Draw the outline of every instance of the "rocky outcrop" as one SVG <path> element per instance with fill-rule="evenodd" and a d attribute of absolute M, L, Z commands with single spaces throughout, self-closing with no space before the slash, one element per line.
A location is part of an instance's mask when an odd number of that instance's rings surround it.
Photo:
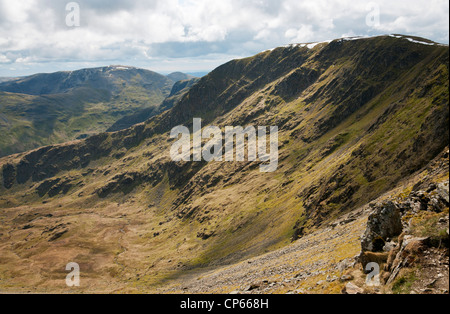
<path fill-rule="evenodd" d="M 363 252 L 369 251 L 374 252 L 382 252 L 388 238 L 391 238 L 400 235 L 402 231 L 402 223 L 399 209 L 392 201 L 380 204 L 373 204 L 369 205 L 373 208 L 373 212 L 369 217 L 366 231 L 362 239 L 361 244 Z"/>
<path fill-rule="evenodd" d="M 393 282 L 396 278 L 402 268 L 408 267 L 414 264 L 420 257 L 426 249 L 430 245 L 429 238 L 417 238 L 410 236 L 405 236 L 400 242 L 398 246 L 392 250 L 391 250 L 389 258 L 384 268 L 386 272 L 384 276 L 385 283 L 389 284 Z"/>
<path fill-rule="evenodd" d="M 367 228 L 362 238 L 361 245 L 362 251 L 359 257 L 359 261 L 364 269 L 368 263 L 376 263 L 383 267 L 382 284 L 392 285 L 397 279 L 403 270 L 419 266 L 428 268 L 429 275 L 434 272 L 441 274 L 439 278 L 434 278 L 433 283 L 442 277 L 442 270 L 448 272 L 448 266 L 442 265 L 441 256 L 448 256 L 449 250 L 448 181 L 438 183 L 416 184 L 416 191 L 412 191 L 407 196 L 403 195 L 380 204 L 371 204 L 372 212 L 368 220 Z M 432 220 L 428 222 L 426 217 L 439 217 Z M 419 230 L 417 225 L 424 226 Z M 417 190 L 419 186 L 425 190 Z M 417 236 L 421 233 L 425 236 Z"/>
<path fill-rule="evenodd" d="M 344 292 L 344 294 L 356 295 L 357 294 L 363 294 L 364 292 L 365 291 L 361 288 L 350 282 L 348 283 L 347 283 L 343 292 Z"/>
<path fill-rule="evenodd" d="M 67 194 L 71 188 L 75 185 L 74 181 L 76 181 L 79 177 L 61 177 L 63 178 L 50 179 L 46 180 L 39 185 L 36 190 L 37 190 L 39 196 L 42 197 L 47 194 L 50 198 L 60 194 Z"/>
<path fill-rule="evenodd" d="M 155 186 L 162 178 L 164 173 L 164 169 L 155 169 L 155 167 L 151 167 L 145 172 L 125 172 L 117 175 L 112 178 L 107 184 L 100 188 L 94 192 L 101 198 L 105 198 L 111 194 L 118 193 L 122 193 L 127 194 L 131 192 L 134 188 L 141 184 L 145 182 L 153 184 Z"/>

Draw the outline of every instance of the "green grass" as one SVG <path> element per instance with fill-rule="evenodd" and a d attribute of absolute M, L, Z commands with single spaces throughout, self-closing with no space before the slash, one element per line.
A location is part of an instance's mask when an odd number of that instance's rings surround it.
<path fill-rule="evenodd" d="M 418 279 L 415 273 L 415 271 L 411 271 L 411 272 L 402 276 L 396 280 L 395 281 L 392 287 L 392 292 L 395 294 L 410 294 L 413 285 L 417 280 Z"/>

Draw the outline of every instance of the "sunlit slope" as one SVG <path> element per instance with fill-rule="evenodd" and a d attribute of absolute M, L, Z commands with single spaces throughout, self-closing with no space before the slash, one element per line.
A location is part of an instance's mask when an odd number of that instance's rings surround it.
<path fill-rule="evenodd" d="M 287 244 L 294 238 L 308 234 L 324 223 L 371 201 L 393 188 L 401 181 L 422 168 L 448 145 L 448 46 L 416 43 L 404 38 L 382 37 L 354 40 L 338 40 L 316 45 L 312 49 L 302 45 L 278 48 L 246 59 L 232 61 L 220 67 L 194 85 L 172 109 L 144 123 L 120 132 L 93 136 L 86 140 L 38 149 L 34 151 L 0 159 L 1 198 L 1 262 L 0 275 L 3 285 L 15 289 L 25 286 L 42 291 L 65 290 L 63 267 L 69 262 L 78 261 L 88 269 L 84 291 L 122 291 L 138 289 L 145 291 L 179 276 L 188 269 L 225 264 L 263 253 Z M 280 165 L 275 173 L 260 173 L 258 162 L 196 162 L 174 163 L 169 154 L 172 141 L 169 137 L 170 128 L 179 125 L 191 126 L 193 118 L 202 118 L 205 126 L 279 126 Z M 30 263 L 41 270 L 31 281 L 26 276 Z M 11 268 L 18 269 L 13 277 Z"/>

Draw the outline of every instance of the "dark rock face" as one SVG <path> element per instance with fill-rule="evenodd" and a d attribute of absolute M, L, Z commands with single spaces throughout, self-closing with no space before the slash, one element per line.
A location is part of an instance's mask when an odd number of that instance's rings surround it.
<path fill-rule="evenodd" d="M 155 185 L 163 178 L 166 165 L 164 164 L 159 164 L 157 165 L 150 165 L 146 171 L 142 172 L 127 172 L 119 174 L 113 177 L 107 184 L 100 188 L 95 191 L 95 192 L 100 198 L 104 198 L 113 193 L 118 193 L 120 192 L 126 194 L 130 193 L 135 187 L 143 183 L 149 183 Z"/>
<path fill-rule="evenodd" d="M 320 75 L 318 71 L 311 69 L 303 68 L 299 68 L 289 75 L 281 82 L 276 86 L 274 94 L 279 96 L 288 101 L 296 96 L 301 94 L 305 89 L 311 85 L 318 79 Z"/>
<path fill-rule="evenodd" d="M 195 78 L 187 80 L 182 80 L 175 83 L 169 96 L 170 97 L 174 96 L 178 94 L 182 91 L 190 88 L 191 87 L 201 79 Z"/>
<path fill-rule="evenodd" d="M 60 232 L 55 233 L 48 241 L 48 242 L 52 242 L 58 240 L 60 238 L 70 230 L 65 229 L 67 230 L 64 230 Z"/>
<path fill-rule="evenodd" d="M 10 164 L 6 164 L 3 168 L 3 181 L 4 186 L 6 189 L 10 189 L 14 184 L 16 176 L 16 172 L 14 166 Z"/>
<path fill-rule="evenodd" d="M 66 177 L 64 178 L 50 179 L 45 181 L 42 183 L 37 187 L 37 191 L 39 196 L 42 197 L 47 194 L 48 194 L 49 197 L 53 197 L 61 193 L 62 191 L 62 194 L 67 194 L 69 190 L 73 187 L 73 181 L 77 178 L 70 178 Z"/>
<path fill-rule="evenodd" d="M 385 203 L 373 205 L 374 211 L 369 217 L 366 231 L 362 239 L 361 246 L 362 244 L 362 251 L 381 252 L 387 239 L 401 234 L 403 228 L 399 208 L 392 202 L 390 201 Z"/>
<path fill-rule="evenodd" d="M 97 195 L 102 198 L 106 197 L 110 194 L 115 192 L 119 192 L 121 191 L 125 193 L 129 192 L 130 189 L 141 181 L 141 174 L 137 173 L 124 173 L 116 176 L 104 186 L 96 191 Z"/>
<path fill-rule="evenodd" d="M 58 184 L 61 180 L 59 177 L 58 179 L 52 180 L 47 180 L 40 184 L 37 188 L 38 193 L 40 197 L 44 196 L 54 185 Z"/>

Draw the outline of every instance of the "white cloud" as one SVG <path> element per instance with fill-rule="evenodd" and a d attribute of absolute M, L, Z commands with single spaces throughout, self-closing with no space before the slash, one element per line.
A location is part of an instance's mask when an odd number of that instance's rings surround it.
<path fill-rule="evenodd" d="M 440 42 L 449 43 L 449 2 L 445 0 L 426 0 L 402 1 L 380 0 L 375 2 L 380 8 L 380 26 L 366 26 L 367 4 L 375 1 L 290 0 L 235 0 L 223 1 L 201 0 L 79 0 L 81 27 L 72 29 L 65 25 L 66 12 L 65 5 L 71 1 L 51 0 L 24 0 L 18 1 L 0 0 L 0 54 L 2 62 L 17 63 L 24 60 L 33 60 L 33 64 L 45 63 L 50 71 L 52 64 L 68 62 L 83 64 L 114 62 L 135 65 L 157 60 L 169 60 L 176 71 L 176 60 L 192 60 L 192 66 L 198 66 L 201 59 L 217 58 L 221 61 L 227 56 L 248 56 L 271 47 L 294 43 L 321 41 L 340 37 L 344 34 L 361 35 L 372 35 L 392 33 L 403 33 L 425 37 Z M 0 77 L 10 69 L 5 66 L 0 66 Z"/>
<path fill-rule="evenodd" d="M 12 61 L 10 60 L 5 56 L 1 54 L 0 55 L 0 64 L 3 63 L 9 63 Z"/>
<path fill-rule="evenodd" d="M 315 34 L 313 30 L 313 26 L 311 25 L 303 25 L 298 29 L 293 29 L 293 28 L 286 31 L 285 36 L 290 42 L 297 43 L 305 43 L 314 40 L 314 36 Z"/>

